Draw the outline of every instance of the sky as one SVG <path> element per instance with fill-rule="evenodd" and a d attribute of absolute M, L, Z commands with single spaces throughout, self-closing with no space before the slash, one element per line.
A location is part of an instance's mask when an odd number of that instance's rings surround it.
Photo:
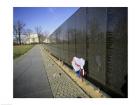
<path fill-rule="evenodd" d="M 14 7 L 13 12 L 13 23 L 19 20 L 23 22 L 24 24 L 25 22 L 25 28 L 34 30 L 36 26 L 40 26 L 42 27 L 42 31 L 44 31 L 50 34 L 56 30 L 54 29 L 56 29 L 66 20 L 75 12 L 78 10 L 78 7 Z"/>

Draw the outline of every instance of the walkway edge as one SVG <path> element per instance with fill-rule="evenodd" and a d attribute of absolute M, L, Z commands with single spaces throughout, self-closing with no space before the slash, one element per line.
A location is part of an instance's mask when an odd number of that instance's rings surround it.
<path fill-rule="evenodd" d="M 46 75 L 49 83 L 49 85 L 51 89 L 52 95 L 53 93 L 53 98 L 55 98 L 55 96 L 52 90 L 51 83 L 50 82 L 50 78 L 49 80 L 47 71 L 45 70 Z M 43 48 L 41 46 L 40 48 L 42 57 L 44 57 L 45 57 L 44 52 L 45 52 Z M 46 65 L 46 63 L 45 65 L 46 61 L 44 58 L 43 59 L 43 65 L 46 70 Z"/>
<path fill-rule="evenodd" d="M 31 50 L 32 49 L 36 46 L 34 46 L 22 55 L 12 60 L 15 62 L 15 63 L 21 60 L 24 56 L 28 55 L 28 54 Z"/>
<path fill-rule="evenodd" d="M 111 97 L 99 89 L 95 86 L 90 83 L 86 80 L 84 79 L 83 83 L 82 80 L 78 78 L 74 72 L 60 61 L 53 56 L 51 54 L 47 49 L 43 47 L 43 50 L 47 51 L 45 52 L 48 53 L 49 57 L 64 71 L 78 86 L 88 95 L 93 98 L 109 98 Z"/>

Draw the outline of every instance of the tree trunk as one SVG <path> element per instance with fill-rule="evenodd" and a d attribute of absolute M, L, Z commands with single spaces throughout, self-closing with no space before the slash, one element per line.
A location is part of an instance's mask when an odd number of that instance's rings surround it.
<path fill-rule="evenodd" d="M 21 33 L 19 32 L 18 36 L 19 34 L 19 45 L 21 45 Z"/>

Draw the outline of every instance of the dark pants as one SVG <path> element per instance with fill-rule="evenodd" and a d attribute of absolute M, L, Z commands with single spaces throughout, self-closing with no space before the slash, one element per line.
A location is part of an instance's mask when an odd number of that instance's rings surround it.
<path fill-rule="evenodd" d="M 77 76 L 80 77 L 80 70 L 76 72 Z"/>

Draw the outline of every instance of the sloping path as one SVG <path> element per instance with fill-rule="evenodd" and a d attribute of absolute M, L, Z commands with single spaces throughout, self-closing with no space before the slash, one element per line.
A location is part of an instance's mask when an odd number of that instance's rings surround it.
<path fill-rule="evenodd" d="M 14 72 L 13 76 L 14 78 L 13 83 L 13 87 L 14 93 L 13 91 L 14 98 L 49 98 L 53 97 L 53 95 L 51 89 L 46 73 L 45 69 L 40 50 L 40 46 L 38 45 L 36 45 L 28 52 L 26 54 L 15 60 L 14 61 Z"/>
<path fill-rule="evenodd" d="M 49 56 L 47 52 L 45 51 L 41 45 L 36 45 L 28 52 L 24 55 L 14 60 L 14 97 L 17 98 L 49 98 L 53 97 L 58 98 L 67 98 L 88 97 L 82 89 L 64 72 L 63 71 Z"/>

